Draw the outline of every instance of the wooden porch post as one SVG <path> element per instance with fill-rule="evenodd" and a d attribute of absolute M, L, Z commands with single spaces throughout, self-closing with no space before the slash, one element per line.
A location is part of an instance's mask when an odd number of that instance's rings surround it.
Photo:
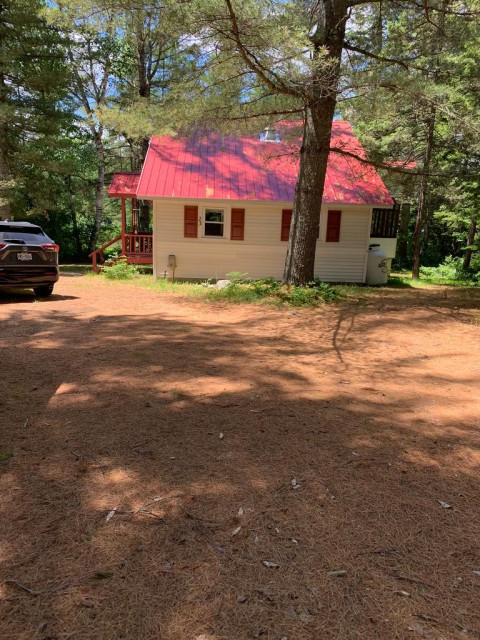
<path fill-rule="evenodd" d="M 133 198 L 135 197 L 131 198 L 131 204 L 132 224 L 132 229 L 134 234 L 138 233 L 137 222 L 137 213 L 134 206 L 135 198 Z"/>
<path fill-rule="evenodd" d="M 126 214 L 125 199 L 123 196 L 121 199 L 121 221 L 122 249 L 122 255 L 126 255 Z"/>

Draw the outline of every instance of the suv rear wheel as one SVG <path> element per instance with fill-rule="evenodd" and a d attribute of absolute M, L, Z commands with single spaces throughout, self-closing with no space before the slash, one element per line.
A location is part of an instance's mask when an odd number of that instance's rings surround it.
<path fill-rule="evenodd" d="M 34 292 L 37 297 L 49 297 L 53 292 L 54 286 L 52 285 L 45 285 L 47 286 L 38 287 L 34 289 Z"/>

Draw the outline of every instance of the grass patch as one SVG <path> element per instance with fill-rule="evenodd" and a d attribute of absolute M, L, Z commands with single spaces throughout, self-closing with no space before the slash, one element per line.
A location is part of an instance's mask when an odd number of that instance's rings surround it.
<path fill-rule="evenodd" d="M 406 273 L 394 274 L 389 278 L 387 286 L 392 287 L 404 287 L 419 288 L 433 286 L 448 286 L 465 287 L 478 286 L 478 282 L 469 278 L 462 279 L 441 275 L 434 269 L 426 268 L 422 268 L 419 279 L 413 279 L 411 273 Z"/>
<path fill-rule="evenodd" d="M 174 282 L 164 279 L 154 279 L 150 276 L 140 274 L 138 269 L 133 265 L 129 265 L 119 262 L 102 270 L 102 276 L 109 280 L 130 281 L 134 284 L 161 293 L 167 293 L 202 299 L 206 301 L 225 301 L 233 303 L 257 303 L 264 304 L 314 307 L 325 303 L 336 302 L 341 298 L 341 293 L 337 287 L 319 281 L 315 281 L 304 287 L 287 286 L 272 278 L 257 280 L 249 279 L 243 274 L 228 274 L 229 284 L 223 288 L 219 288 L 209 282 L 200 283 Z"/>
<path fill-rule="evenodd" d="M 341 296 L 339 290 L 333 286 L 319 281 L 314 281 L 303 287 L 298 287 L 291 285 L 285 285 L 278 281 L 270 278 L 257 280 L 244 279 L 241 275 L 229 274 L 231 282 L 225 287 L 221 289 L 216 288 L 208 289 L 207 298 L 211 300 L 225 300 L 233 302 L 245 302 L 252 303 L 265 302 L 273 304 L 284 304 L 297 307 L 302 306 L 316 306 L 326 303 L 337 302 Z"/>
<path fill-rule="evenodd" d="M 343 295 L 347 297 L 383 295 L 390 290 L 425 289 L 430 289 L 439 286 L 466 287 L 471 287 L 473 283 L 458 281 L 449 281 L 438 279 L 431 279 L 421 278 L 417 280 L 412 278 L 410 274 L 394 274 L 389 277 L 386 285 L 374 287 L 356 284 L 347 284 L 337 285 Z"/>
<path fill-rule="evenodd" d="M 92 272 L 92 264 L 60 264 L 59 267 L 60 274 L 78 273 L 85 274 Z"/>
<path fill-rule="evenodd" d="M 145 275 L 139 275 L 134 282 L 140 286 L 160 293 L 181 295 L 187 297 L 202 298 L 206 297 L 206 288 L 204 284 L 191 282 L 175 282 L 165 279 L 156 279 L 151 276 Z"/>
<path fill-rule="evenodd" d="M 283 304 L 294 306 L 317 306 L 324 303 L 340 300 L 340 294 L 333 286 L 323 283 L 315 282 L 306 287 L 297 287 L 284 285 L 280 282 L 273 279 L 253 280 L 236 277 L 229 273 L 231 282 L 225 287 L 221 289 L 210 283 L 173 283 L 166 280 L 153 280 L 141 278 L 136 281 L 140 284 L 157 291 L 175 293 L 203 299 L 209 301 L 225 301 L 233 303 L 263 303 L 276 305 Z"/>
<path fill-rule="evenodd" d="M 230 282 L 226 287 L 220 288 L 208 281 L 202 283 L 194 282 L 175 282 L 165 279 L 155 279 L 150 275 L 142 274 L 137 266 L 118 261 L 112 266 L 105 267 L 102 272 L 103 277 L 112 281 L 128 281 L 135 285 L 155 292 L 199 299 L 205 301 L 255 304 L 284 305 L 296 307 L 315 307 L 323 304 L 339 302 L 343 299 L 364 299 L 369 296 L 382 296 L 390 289 L 422 289 L 451 283 L 442 280 L 438 282 L 423 278 L 414 281 L 409 273 L 395 273 L 389 278 L 386 287 L 371 287 L 359 284 L 329 284 L 317 280 L 304 287 L 287 286 L 272 278 L 256 280 L 248 278 L 246 274 L 234 273 L 226 275 Z M 459 286 L 471 286 L 471 284 L 453 280 L 452 285 Z"/>

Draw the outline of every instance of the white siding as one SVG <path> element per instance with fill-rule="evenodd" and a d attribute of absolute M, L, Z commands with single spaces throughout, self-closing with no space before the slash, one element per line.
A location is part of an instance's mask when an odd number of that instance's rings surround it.
<path fill-rule="evenodd" d="M 246 202 L 203 203 L 169 200 L 157 200 L 154 204 L 154 268 L 156 277 L 172 277 L 167 265 L 169 254 L 175 254 L 177 263 L 175 278 L 198 279 L 223 278 L 230 272 L 236 271 L 246 273 L 252 278 L 271 277 L 281 279 L 283 272 L 287 243 L 280 240 L 282 208 L 292 208 L 290 203 L 269 204 Z M 371 214 L 371 208 L 363 207 L 337 208 L 342 210 L 340 243 L 325 243 L 327 209 L 322 209 L 320 235 L 316 254 L 315 275 L 325 281 L 350 282 L 364 282 Z M 184 204 L 199 204 L 199 216 L 203 215 L 203 207 L 225 208 L 225 238 L 203 238 L 201 225 L 198 238 L 184 238 Z M 232 207 L 245 208 L 245 241 L 230 241 L 230 211 Z"/>

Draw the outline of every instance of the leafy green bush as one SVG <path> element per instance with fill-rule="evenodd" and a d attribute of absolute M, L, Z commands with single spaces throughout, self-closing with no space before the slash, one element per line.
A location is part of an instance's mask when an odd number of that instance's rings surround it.
<path fill-rule="evenodd" d="M 104 250 L 104 253 L 106 261 L 116 261 L 119 257 L 121 254 L 121 245 L 118 243 L 111 245 Z"/>
<path fill-rule="evenodd" d="M 463 269 L 463 259 L 456 257 L 448 256 L 443 263 L 435 267 L 422 267 L 420 272 L 421 278 L 430 282 L 459 282 L 475 284 L 480 284 L 480 254 L 475 254 L 472 258 L 470 269 L 467 271 Z"/>
<path fill-rule="evenodd" d="M 303 287 L 288 286 L 284 285 L 276 290 L 274 294 L 276 296 L 284 302 L 293 306 L 305 306 L 303 305 L 314 306 L 324 303 L 328 303 L 338 301 L 340 297 L 339 291 L 331 285 L 323 282 L 314 281 Z"/>
<path fill-rule="evenodd" d="M 105 278 L 113 280 L 127 280 L 135 278 L 140 274 L 137 265 L 128 265 L 126 258 L 122 257 L 117 260 L 107 261 L 102 268 L 102 274 Z"/>
<path fill-rule="evenodd" d="M 298 287 L 291 285 L 286 285 L 277 280 L 270 278 L 255 280 L 248 279 L 245 274 L 228 274 L 231 283 L 222 289 L 209 289 L 207 297 L 213 300 L 228 300 L 234 302 L 251 302 L 262 301 L 276 303 L 281 303 L 293 306 L 317 306 L 324 303 L 337 301 L 341 297 L 339 291 L 331 285 L 318 281 L 311 282 L 306 287 Z"/>

